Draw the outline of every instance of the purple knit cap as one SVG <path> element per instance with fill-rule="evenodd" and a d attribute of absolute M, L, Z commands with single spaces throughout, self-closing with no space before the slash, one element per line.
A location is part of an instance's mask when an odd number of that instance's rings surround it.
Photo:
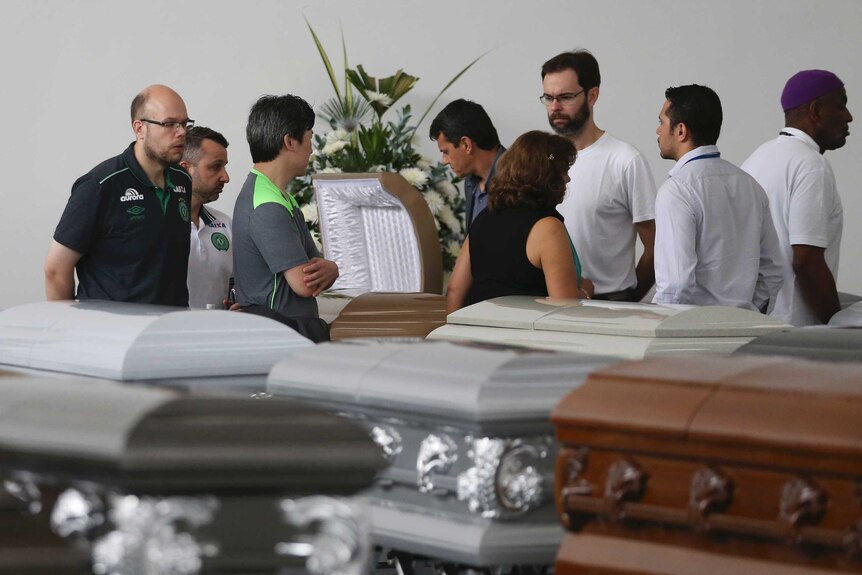
<path fill-rule="evenodd" d="M 814 69 L 801 71 L 793 75 L 787 82 L 781 96 L 781 104 L 784 111 L 790 110 L 809 102 L 827 93 L 844 86 L 844 84 L 834 73 L 823 70 Z"/>

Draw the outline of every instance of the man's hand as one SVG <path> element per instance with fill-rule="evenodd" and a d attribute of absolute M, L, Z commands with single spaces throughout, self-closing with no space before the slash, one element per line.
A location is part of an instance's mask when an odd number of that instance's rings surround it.
<path fill-rule="evenodd" d="M 312 297 L 315 297 L 333 285 L 333 284 L 339 276 L 339 271 L 335 262 L 321 258 L 316 257 L 311 259 L 307 265 L 302 268 L 303 280 L 306 286 L 313 292 Z"/>
<path fill-rule="evenodd" d="M 594 296 L 595 290 L 594 284 L 591 279 L 585 278 L 581 278 L 579 288 L 581 295 L 584 296 L 582 299 L 590 299 Z"/>

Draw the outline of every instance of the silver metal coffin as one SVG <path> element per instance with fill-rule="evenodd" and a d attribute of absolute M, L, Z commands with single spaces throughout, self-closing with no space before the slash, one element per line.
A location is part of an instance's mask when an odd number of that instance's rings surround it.
<path fill-rule="evenodd" d="M 511 344 L 543 349 L 607 355 L 630 359 L 669 353 L 696 352 L 730 353 L 753 338 L 768 333 L 790 329 L 788 325 L 760 313 L 728 307 L 706 306 L 664 305 L 583 300 L 555 300 L 525 296 L 507 296 L 478 303 L 449 314 L 446 325 L 431 332 L 426 339 L 474 341 Z"/>
<path fill-rule="evenodd" d="M 8 550 L 0 536 L 0 567 L 14 565 L 22 573 L 45 563 L 45 555 L 58 557 L 55 565 L 68 566 L 74 553 L 62 558 L 62 548 L 47 535 L 49 529 L 86 550 L 94 574 L 274 573 L 283 568 L 299 572 L 359 575 L 366 569 L 370 543 L 367 522 L 357 506 L 341 498 L 368 486 L 382 465 L 379 449 L 359 425 L 297 402 L 205 395 L 103 382 L 31 378 L 17 375 L 0 377 L 0 471 L 3 475 L 0 524 L 11 530 L 24 525 L 30 535 Z"/>
<path fill-rule="evenodd" d="M 267 387 L 273 395 L 317 402 L 365 423 L 391 463 L 368 492 L 372 514 L 375 543 L 385 548 L 467 566 L 544 565 L 551 564 L 562 536 L 553 506 L 553 465 L 556 449 L 548 413 L 563 395 L 580 385 L 589 372 L 613 362 L 611 358 L 525 350 L 480 344 L 466 345 L 447 342 L 388 343 L 359 341 L 319 345 L 302 353 L 302 360 L 289 358 L 274 365 Z"/>
<path fill-rule="evenodd" d="M 140 381 L 187 388 L 205 388 L 209 390 L 240 390 L 258 392 L 264 390 L 266 374 L 274 363 L 294 349 L 312 347 L 313 343 L 283 324 L 255 315 L 219 310 L 188 310 L 179 308 L 103 301 L 26 303 L 0 312 L 0 363 L 36 373 L 53 372 L 126 382 Z"/>

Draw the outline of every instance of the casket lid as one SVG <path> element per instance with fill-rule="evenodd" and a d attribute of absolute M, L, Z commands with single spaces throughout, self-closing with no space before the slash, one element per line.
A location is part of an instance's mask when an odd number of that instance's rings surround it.
<path fill-rule="evenodd" d="M 347 343 L 333 343 L 320 345 L 277 363 L 271 371 L 267 386 L 268 391 L 277 395 L 312 399 L 367 411 L 386 412 L 394 416 L 425 417 L 443 421 L 469 422 L 482 425 L 533 421 L 548 426 L 548 413 L 563 394 L 579 385 L 589 372 L 617 361 L 611 358 L 575 354 L 553 353 L 499 346 L 442 342 L 391 343 L 368 340 L 359 340 Z"/>
<path fill-rule="evenodd" d="M 736 350 L 735 354 L 770 355 L 781 355 L 800 358 L 835 361 L 862 361 L 862 328 L 837 328 L 815 326 L 811 327 L 799 328 L 784 332 L 772 333 L 758 337 Z"/>
<path fill-rule="evenodd" d="M 330 336 L 333 341 L 355 338 L 382 337 L 425 337 L 430 331 L 445 324 L 446 320 L 446 299 L 443 295 L 423 293 L 396 293 L 368 292 L 357 297 L 349 302 L 331 324 Z"/>
<path fill-rule="evenodd" d="M 192 310 L 161 306 L 92 300 L 83 302 L 67 301 L 24 304 L 0 312 L 0 364 L 125 381 L 216 376 L 266 374 L 274 363 L 292 349 L 310 347 L 313 343 L 283 324 L 256 315 L 220 310 Z"/>
<path fill-rule="evenodd" d="M 774 331 L 789 329 L 788 325 L 757 312 L 730 307 L 706 306 L 665 305 L 587 300 L 557 300 L 527 296 L 506 296 L 477 303 L 449 314 L 447 320 L 448 324 L 512 328 L 530 330 L 552 331 L 659 338 L 716 336 L 755 336 Z"/>
<path fill-rule="evenodd" d="M 728 358 L 714 355 L 654 358 L 624 363 L 594 372 L 583 385 L 566 396 L 553 411 L 552 419 L 557 426 L 558 437 L 565 442 L 586 444 L 601 436 L 600 442 L 623 449 L 654 449 L 646 445 L 664 442 L 662 449 L 675 449 L 705 457 L 727 448 L 740 458 L 763 458 L 763 453 L 776 451 L 801 456 L 814 454 L 824 468 L 851 457 L 862 470 L 862 369 L 859 364 L 818 362 L 777 357 L 743 356 Z"/>
<path fill-rule="evenodd" d="M 139 493 L 207 493 L 261 491 L 285 493 L 351 493 L 369 485 L 375 473 L 384 466 L 380 451 L 364 430 L 349 421 L 297 402 L 183 394 L 172 390 L 130 386 L 104 381 L 49 380 L 3 374 L 0 378 L 0 467 L 50 476 L 63 481 L 90 481 Z"/>
<path fill-rule="evenodd" d="M 862 301 L 857 301 L 833 315 L 829 322 L 829 325 L 835 327 L 862 327 Z"/>

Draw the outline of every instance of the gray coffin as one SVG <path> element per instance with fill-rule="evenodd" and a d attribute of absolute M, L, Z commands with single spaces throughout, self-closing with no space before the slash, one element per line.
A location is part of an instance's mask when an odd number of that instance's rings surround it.
<path fill-rule="evenodd" d="M 313 343 L 283 324 L 255 315 L 219 310 L 200 310 L 105 301 L 26 303 L 0 312 L 0 363 L 30 373 L 56 373 L 128 382 L 137 381 L 177 387 L 216 390 L 262 391 L 265 386 L 265 377 L 274 363 L 296 348 L 312 347 Z"/>
<path fill-rule="evenodd" d="M 426 339 L 435 340 L 470 341 L 511 344 L 543 349 L 615 356 L 628 359 L 638 359 L 661 354 L 703 352 L 729 354 L 758 335 L 791 329 L 788 325 L 760 313 L 731 307 L 676 305 L 665 305 L 587 300 L 556 300 L 526 296 L 506 296 L 477 303 L 449 314 L 446 325 L 431 332 Z"/>
<path fill-rule="evenodd" d="M 375 543 L 394 550 L 426 556 L 434 560 L 482 567 L 517 564 L 546 565 L 552 563 L 563 534 L 553 508 L 553 464 L 556 449 L 548 413 L 561 397 L 582 383 L 589 372 L 617 361 L 607 357 L 537 351 L 489 345 L 442 342 L 391 343 L 358 341 L 318 345 L 295 359 L 287 358 L 274 366 L 267 385 L 271 394 L 316 402 L 365 422 L 392 463 L 369 491 Z"/>
<path fill-rule="evenodd" d="M 39 513 L 47 532 L 48 514 L 55 533 L 88 541 L 95 570 L 124 573 L 272 573 L 283 567 L 303 573 L 310 564 L 317 573 L 360 574 L 367 563 L 369 537 L 355 506 L 332 496 L 349 496 L 368 486 L 383 464 L 380 451 L 363 428 L 350 421 L 297 402 L 195 394 L 90 380 L 80 382 L 0 375 L 0 465 L 6 490 L 0 523 L 13 529 L 24 516 L 8 513 L 8 501 L 16 496 L 29 511 Z M 26 541 L 11 550 L 18 551 L 17 564 L 6 553 L 0 563 L 0 572 L 19 572 L 45 562 L 45 553 L 27 555 Z M 38 551 L 49 538 L 37 537 L 31 548 Z M 57 553 L 56 544 L 46 550 Z"/>
<path fill-rule="evenodd" d="M 736 351 L 735 354 L 769 355 L 779 355 L 818 360 L 862 362 L 862 327 L 833 328 L 819 327 L 799 328 L 784 332 L 769 334 L 756 338 Z"/>

